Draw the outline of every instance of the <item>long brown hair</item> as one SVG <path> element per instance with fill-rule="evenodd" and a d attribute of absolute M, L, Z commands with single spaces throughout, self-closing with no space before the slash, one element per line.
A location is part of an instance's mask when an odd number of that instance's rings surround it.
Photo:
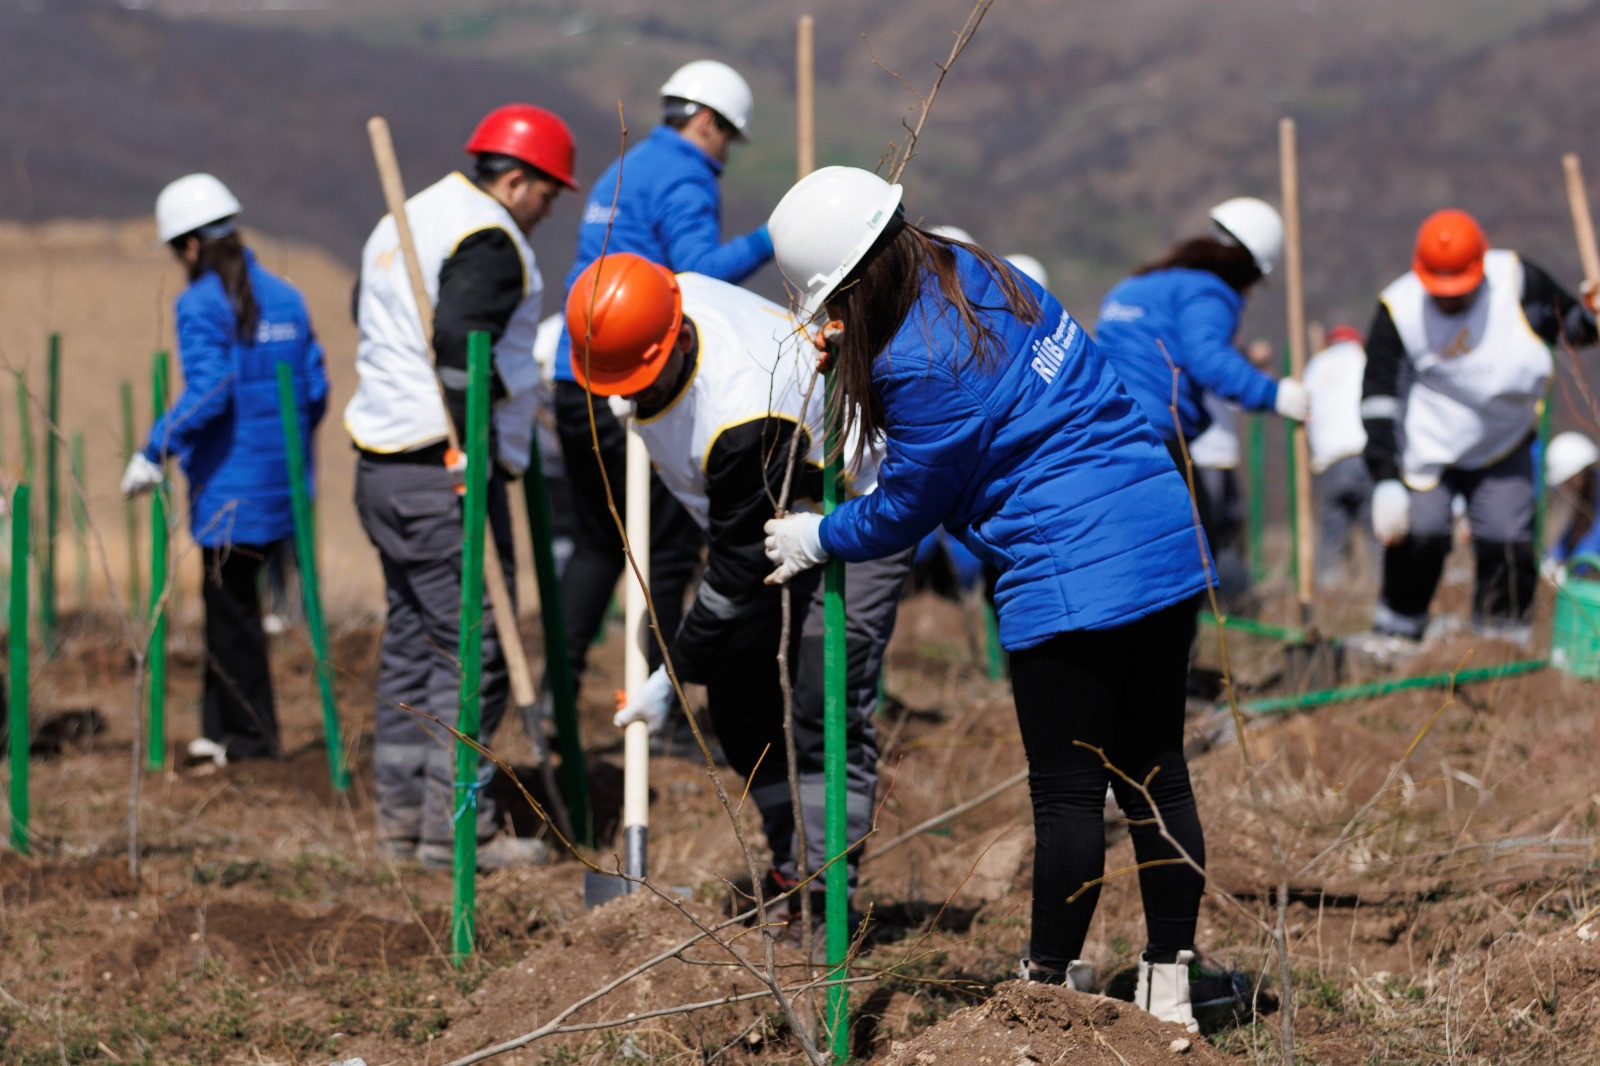
<path fill-rule="evenodd" d="M 1163 255 L 1136 268 L 1133 272 L 1135 276 L 1147 274 L 1158 270 L 1180 268 L 1208 271 L 1216 275 L 1233 289 L 1242 295 L 1264 278 L 1251 252 L 1239 244 L 1208 235 L 1186 239 L 1171 247 Z"/>
<path fill-rule="evenodd" d="M 235 339 L 243 343 L 251 342 L 256 332 L 259 318 L 259 309 L 250 281 L 244 245 L 236 231 L 220 237 L 206 238 L 197 231 L 173 239 L 170 244 L 180 255 L 190 239 L 198 241 L 199 253 L 195 264 L 188 268 L 189 281 L 195 282 L 214 270 L 218 275 L 236 318 Z"/>
<path fill-rule="evenodd" d="M 836 345 L 841 401 L 828 417 L 838 426 L 841 443 L 854 428 L 859 434 L 850 462 L 856 466 L 886 425 L 882 399 L 872 382 L 872 367 L 922 298 L 927 275 L 936 279 L 942 304 L 953 310 L 964 334 L 970 362 L 983 372 L 1000 363 L 1002 342 L 988 316 L 1002 311 L 1031 326 L 1042 316 L 1038 302 L 1006 263 L 979 247 L 936 236 L 910 224 L 890 227 L 825 304 L 828 317 L 842 322 L 843 332 Z M 1004 306 L 977 305 L 962 287 L 951 246 L 958 244 L 977 257 L 997 284 L 1004 299 Z M 928 335 L 931 360 L 933 322 L 942 315 L 944 307 L 923 307 L 920 325 Z"/>

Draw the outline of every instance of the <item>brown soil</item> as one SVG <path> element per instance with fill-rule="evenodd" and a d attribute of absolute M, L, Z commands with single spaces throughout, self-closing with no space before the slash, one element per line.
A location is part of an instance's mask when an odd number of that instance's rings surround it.
<path fill-rule="evenodd" d="M 1219 1064 L 1229 1060 L 1202 1041 L 1188 1035 L 1180 1025 L 1163 1023 L 1123 1001 L 1059 988 L 1014 981 L 996 985 L 992 997 L 980 1006 L 964 1010 L 909 1041 L 893 1043 L 881 1066 L 988 1066 L 1030 1066 L 1063 1063 L 1115 1066 L 1129 1062 Z"/>

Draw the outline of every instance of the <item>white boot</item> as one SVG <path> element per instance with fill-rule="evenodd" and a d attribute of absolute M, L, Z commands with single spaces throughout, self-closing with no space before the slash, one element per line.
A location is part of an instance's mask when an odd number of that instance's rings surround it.
<path fill-rule="evenodd" d="M 1198 1032 L 1198 1025 L 1193 1015 L 1190 997 L 1189 965 L 1195 957 L 1193 950 L 1178 951 L 1176 963 L 1150 963 L 1140 954 L 1134 1003 L 1164 1022 L 1178 1022 L 1191 1032 Z"/>
<path fill-rule="evenodd" d="M 1036 970 L 1025 956 L 1021 961 L 1019 976 L 1024 981 L 1064 985 L 1080 992 L 1092 994 L 1097 981 L 1097 973 L 1093 963 L 1083 960 L 1072 960 L 1064 972 Z"/>

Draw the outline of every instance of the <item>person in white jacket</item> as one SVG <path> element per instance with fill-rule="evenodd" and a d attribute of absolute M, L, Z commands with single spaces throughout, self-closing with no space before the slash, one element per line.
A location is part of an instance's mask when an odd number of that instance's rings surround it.
<path fill-rule="evenodd" d="M 1368 540 L 1370 562 L 1377 563 L 1382 553 L 1371 533 L 1370 514 L 1372 482 L 1362 458 L 1367 439 L 1361 416 L 1361 393 L 1367 358 L 1360 330 L 1348 325 L 1337 325 L 1327 333 L 1327 346 L 1314 353 L 1307 363 L 1303 379 L 1311 402 L 1307 430 L 1319 539 L 1316 554 L 1316 578 L 1319 588 L 1334 589 L 1344 580 L 1356 537 Z"/>

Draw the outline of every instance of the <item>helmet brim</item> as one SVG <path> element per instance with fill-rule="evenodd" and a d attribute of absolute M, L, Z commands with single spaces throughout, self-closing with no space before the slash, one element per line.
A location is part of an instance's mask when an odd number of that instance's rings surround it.
<path fill-rule="evenodd" d="M 1447 298 L 1467 295 L 1475 291 L 1481 284 L 1485 275 L 1483 262 L 1480 258 L 1461 271 L 1449 275 L 1429 270 L 1419 257 L 1414 257 L 1412 266 L 1424 288 L 1430 295 Z"/>

